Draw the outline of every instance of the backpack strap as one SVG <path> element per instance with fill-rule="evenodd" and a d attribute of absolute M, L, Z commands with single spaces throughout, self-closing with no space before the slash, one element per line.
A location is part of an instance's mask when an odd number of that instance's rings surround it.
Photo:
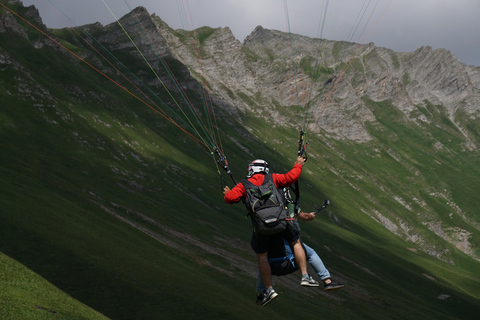
<path fill-rule="evenodd" d="M 244 187 L 246 193 L 246 197 L 248 197 L 248 193 L 247 189 L 257 187 L 257 186 L 252 183 L 247 179 L 242 179 L 240 182 Z M 248 201 L 244 201 L 247 213 L 246 216 L 248 216 L 252 217 L 253 213 L 248 203 Z"/>
<path fill-rule="evenodd" d="M 259 187 L 251 182 L 247 179 L 240 180 L 242 181 L 240 182 L 244 185 L 245 189 L 249 187 L 250 188 L 255 187 Z M 273 181 L 273 177 L 271 173 L 267 173 L 269 174 L 265 174 L 263 183 L 261 184 L 263 185 L 270 181 L 274 182 Z"/>

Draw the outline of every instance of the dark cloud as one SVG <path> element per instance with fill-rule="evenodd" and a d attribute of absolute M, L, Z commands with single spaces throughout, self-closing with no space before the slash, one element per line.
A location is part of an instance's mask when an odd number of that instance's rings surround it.
<path fill-rule="evenodd" d="M 413 51 L 421 46 L 428 45 L 434 48 L 447 48 L 464 63 L 480 66 L 480 43 L 477 38 L 480 31 L 480 20 L 477 16 L 480 12 L 480 0 L 356 0 L 241 0 L 123 0 L 23 0 L 25 5 L 34 4 L 39 10 L 46 25 L 53 28 L 96 22 L 106 24 L 114 21 L 112 13 L 118 18 L 127 13 L 130 7 L 143 6 L 151 13 L 155 13 L 173 28 L 191 29 L 206 25 L 213 27 L 229 27 L 237 38 L 241 41 L 258 25 L 271 29 L 296 33 L 312 37 L 321 37 L 335 40 L 350 40 L 356 42 L 373 42 L 378 46 L 390 48 L 396 51 Z M 323 18 L 326 7 L 328 8 L 325 21 Z M 56 7 L 62 11 L 68 18 L 58 11 Z M 352 38 L 352 30 L 357 30 Z M 354 29 L 358 20 L 360 24 Z M 104 3 L 110 7 L 111 12 Z"/>

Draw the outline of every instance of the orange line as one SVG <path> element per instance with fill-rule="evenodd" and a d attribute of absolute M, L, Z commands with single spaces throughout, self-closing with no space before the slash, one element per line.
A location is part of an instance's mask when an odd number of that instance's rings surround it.
<path fill-rule="evenodd" d="M 73 27 L 64 19 L 52 9 L 50 5 L 43 0 L 42 1 L 43 3 L 50 8 L 51 11 L 55 13 L 58 17 L 63 19 L 67 24 L 72 31 L 76 34 L 101 57 L 112 67 L 120 74 L 122 75 L 125 80 L 126 80 L 141 93 L 142 93 L 144 97 L 150 101 L 157 109 L 158 107 L 158 111 L 163 113 L 166 117 L 166 113 L 149 97 L 139 88 L 129 79 L 109 60 L 103 55 L 89 42 Z"/>
<path fill-rule="evenodd" d="M 0 5 L 1 5 L 15 15 L 34 28 L 41 33 L 60 46 L 74 56 L 102 75 L 106 78 L 138 100 L 151 109 L 179 128 L 193 139 L 199 144 L 202 144 L 208 148 L 206 144 L 181 127 L 175 122 L 171 119 L 167 117 L 151 106 L 133 93 L 105 74 L 70 50 L 63 45 L 52 37 L 25 19 L 14 11 L 9 8 L 2 3 Z"/>

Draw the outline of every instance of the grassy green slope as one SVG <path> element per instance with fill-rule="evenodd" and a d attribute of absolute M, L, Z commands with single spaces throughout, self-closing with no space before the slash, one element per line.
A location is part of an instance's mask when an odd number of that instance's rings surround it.
<path fill-rule="evenodd" d="M 264 309 L 254 306 L 256 262 L 249 246 L 250 224 L 244 217 L 242 205 L 230 206 L 223 204 L 219 179 L 211 157 L 178 129 L 97 74 L 48 47 L 35 49 L 27 42 L 10 35 L 1 35 L 0 47 L 22 64 L 27 73 L 7 67 L 1 73 L 0 152 L 0 251 L 21 263 L 79 301 L 113 319 L 151 319 L 218 318 L 243 319 L 248 317 L 311 318 L 405 319 L 414 317 L 425 319 L 473 319 L 480 305 L 479 263 L 430 232 L 417 216 L 417 212 L 448 222 L 451 209 L 445 201 L 429 195 L 436 186 L 448 187 L 458 204 L 467 213 L 476 207 L 470 199 L 477 189 L 473 183 L 464 191 L 458 191 L 465 181 L 478 181 L 478 171 L 472 170 L 476 154 L 461 151 L 451 136 L 433 126 L 427 129 L 449 148 L 443 152 L 435 151 L 424 139 L 420 128 L 406 126 L 391 114 L 391 105 L 367 102 L 382 125 L 370 128 L 375 141 L 362 146 L 313 136 L 310 140 L 311 155 L 302 178 L 302 208 L 313 209 L 327 197 L 333 204 L 312 223 L 302 224 L 304 240 L 317 250 L 334 277 L 346 284 L 345 289 L 331 294 L 298 286 L 298 274 L 274 280 L 281 297 Z M 233 141 L 239 141 L 257 157 L 267 159 L 275 172 L 287 171 L 294 162 L 297 133 L 267 126 L 252 115 L 242 114 L 242 122 L 255 130 L 247 134 L 234 118 L 224 119 L 218 109 L 225 151 L 237 179 L 241 177 L 251 156 Z M 421 237 L 448 251 L 446 256 L 452 264 L 427 255 L 419 244 L 403 241 L 367 215 L 375 210 L 394 220 L 399 217 L 422 230 Z M 423 200 L 437 210 L 428 213 L 410 200 L 413 196 Z M 396 195 L 408 202 L 415 210 L 408 210 L 391 196 Z M 8 303 L 11 313 L 20 312 L 15 305 Z M 458 225 L 463 220 L 454 215 L 452 225 Z M 392 153 L 401 155 L 402 161 L 393 161 Z M 280 136 L 285 137 L 281 144 L 273 141 Z M 2 284 L 0 293 L 9 295 Z M 447 299 L 437 299 L 441 295 L 449 295 Z M 465 223 L 463 227 L 476 232 Z"/>
<path fill-rule="evenodd" d="M 2 271 L 0 274 L 0 282 L 2 285 L 0 292 L 0 317 L 3 319 L 15 320 L 32 319 L 50 319 L 54 317 L 57 319 L 107 319 L 106 317 L 91 309 L 57 289 L 50 283 L 19 263 L 0 252 L 0 267 Z"/>

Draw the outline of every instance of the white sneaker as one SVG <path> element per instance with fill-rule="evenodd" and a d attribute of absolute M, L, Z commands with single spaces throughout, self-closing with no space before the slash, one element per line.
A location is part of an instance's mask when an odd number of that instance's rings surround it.
<path fill-rule="evenodd" d="M 309 275 L 305 276 L 302 276 L 301 283 L 302 286 L 310 286 L 315 287 L 319 286 L 319 282 L 316 281 Z"/>
<path fill-rule="evenodd" d="M 267 292 L 264 293 L 264 297 L 261 306 L 264 306 L 276 298 L 278 295 L 272 287 L 271 291 Z"/>

